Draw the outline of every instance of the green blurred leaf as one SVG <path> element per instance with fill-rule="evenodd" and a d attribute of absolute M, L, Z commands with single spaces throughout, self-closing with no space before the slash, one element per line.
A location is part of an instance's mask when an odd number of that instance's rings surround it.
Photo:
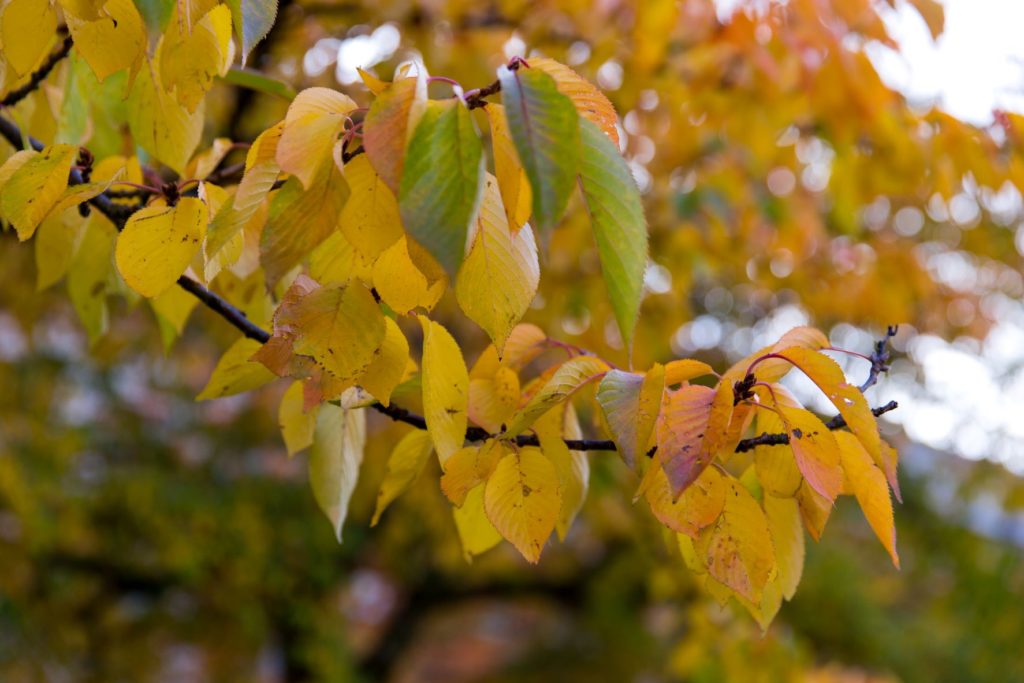
<path fill-rule="evenodd" d="M 278 0 L 228 0 L 228 4 L 232 12 L 235 31 L 241 41 L 241 56 L 244 67 L 247 57 L 257 43 L 265 38 L 274 24 L 277 15 L 278 5 Z"/>
<path fill-rule="evenodd" d="M 564 212 L 571 194 L 580 158 L 580 142 L 579 118 L 574 104 L 569 98 L 559 92 L 555 80 L 541 70 L 522 68 L 513 71 L 501 66 L 498 74 L 510 132 L 522 165 L 530 181 L 533 201 L 533 219 L 543 238 L 556 224 Z"/>
<path fill-rule="evenodd" d="M 644 272 L 648 256 L 647 228 L 640 196 L 628 166 L 611 140 L 593 122 L 580 118 L 580 126 L 583 152 L 580 173 L 580 181 L 591 218 L 605 280 L 615 317 L 627 347 L 630 347 L 642 297 Z"/>
<path fill-rule="evenodd" d="M 452 100 L 430 101 L 409 143 L 399 194 L 399 204 L 402 221 L 407 231 L 441 263 L 452 277 L 464 258 L 469 227 L 476 219 L 483 190 L 485 174 L 482 145 L 468 110 L 460 101 Z"/>
<path fill-rule="evenodd" d="M 287 83 L 267 76 L 257 71 L 242 67 L 232 67 L 225 76 L 221 77 L 223 81 L 238 86 L 285 99 L 291 102 L 296 96 L 296 91 Z"/>

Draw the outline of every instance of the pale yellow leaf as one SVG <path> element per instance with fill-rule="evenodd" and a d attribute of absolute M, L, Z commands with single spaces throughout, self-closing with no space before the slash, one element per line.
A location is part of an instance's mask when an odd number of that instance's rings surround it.
<path fill-rule="evenodd" d="M 357 482 L 366 438 L 365 409 L 348 410 L 326 403 L 319 408 L 312 447 L 309 456 L 309 476 L 315 499 L 331 523 L 338 541 L 342 542 L 342 529 L 348 513 L 349 503 Z"/>
<path fill-rule="evenodd" d="M 492 439 L 479 446 L 469 446 L 459 449 L 443 463 L 444 473 L 441 478 L 440 484 L 443 493 L 457 508 L 464 504 L 467 494 L 473 489 L 486 481 L 502 458 L 512 452 L 511 446 L 502 441 Z"/>
<path fill-rule="evenodd" d="M 805 556 L 805 544 L 798 503 L 793 498 L 780 498 L 765 493 L 763 501 L 764 509 L 774 547 L 778 571 L 778 580 L 782 595 L 787 600 L 791 600 L 801 579 Z"/>
<path fill-rule="evenodd" d="M 453 516 L 463 549 L 464 557 L 468 561 L 492 548 L 502 541 L 502 536 L 487 517 L 484 507 L 484 485 L 480 485 L 468 492 L 464 504 L 460 507 L 453 508 Z"/>
<path fill-rule="evenodd" d="M 304 390 L 302 381 L 297 381 L 292 383 L 282 396 L 278 411 L 278 422 L 289 457 L 312 445 L 318 411 L 318 406 L 309 410 L 305 409 L 303 396 Z"/>
<path fill-rule="evenodd" d="M 622 458 L 631 469 L 637 467 L 639 458 L 645 455 L 660 411 L 665 384 L 665 367 L 656 363 L 646 374 L 640 375 L 612 369 L 608 372 L 599 384 L 597 398 L 610 431 Z"/>
<path fill-rule="evenodd" d="M 181 106 L 173 96 L 166 91 L 159 79 L 159 54 L 157 59 L 146 68 L 141 68 L 128 99 L 129 109 L 129 124 L 135 143 L 147 151 L 156 159 L 179 173 L 183 172 L 201 137 L 205 113 L 202 101 L 193 112 Z"/>
<path fill-rule="evenodd" d="M 345 124 L 348 115 L 357 105 L 347 96 L 330 88 L 316 87 L 302 90 L 291 103 L 287 112 L 280 141 L 277 147 L 276 159 L 281 169 L 296 176 L 308 189 L 324 163 L 331 163 L 334 145 Z"/>
<path fill-rule="evenodd" d="M 405 314 L 416 308 L 422 308 L 429 311 L 437 302 L 443 293 L 447 280 L 439 265 L 414 242 L 402 237 L 380 255 L 373 266 L 372 277 L 374 287 L 384 302 L 397 313 Z"/>
<path fill-rule="evenodd" d="M 549 411 L 540 417 L 534 424 L 534 429 L 538 436 L 543 454 L 551 460 L 557 471 L 562 501 L 556 525 L 556 531 L 560 540 L 564 540 L 572 523 L 582 507 L 589 487 L 590 465 L 587 453 L 569 449 L 563 439 L 582 439 L 582 433 L 574 410 L 571 403 L 566 403 L 558 408 Z"/>
<path fill-rule="evenodd" d="M 227 5 L 219 4 L 214 7 L 189 29 L 172 20 L 161 44 L 159 61 L 161 69 L 160 80 L 167 91 L 173 91 L 178 102 L 190 112 L 195 111 L 211 86 L 215 77 L 224 75 L 230 66 L 233 53 L 231 38 L 231 11 Z"/>

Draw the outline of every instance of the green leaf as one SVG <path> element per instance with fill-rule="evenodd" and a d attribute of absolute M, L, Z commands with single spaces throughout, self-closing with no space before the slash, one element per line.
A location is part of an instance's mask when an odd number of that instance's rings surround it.
<path fill-rule="evenodd" d="M 519 157 L 531 185 L 534 221 L 543 236 L 554 227 L 564 212 L 571 194 L 580 159 L 580 133 L 579 118 L 573 101 L 559 92 L 554 78 L 539 70 L 522 68 L 513 71 L 501 66 L 498 73 L 509 129 Z"/>
<path fill-rule="evenodd" d="M 230 84 L 278 97 L 291 101 L 296 97 L 296 91 L 287 83 L 267 76 L 257 71 L 242 67 L 232 67 L 221 79 Z"/>
<path fill-rule="evenodd" d="M 406 230 L 439 261 L 453 278 L 464 257 L 469 228 L 476 219 L 484 186 L 484 165 L 482 145 L 468 110 L 464 104 L 453 99 L 429 102 L 409 144 L 399 191 L 400 214 Z"/>
<path fill-rule="evenodd" d="M 583 154 L 580 170 L 580 181 L 585 201 L 588 207 L 612 308 L 624 341 L 630 347 L 643 293 L 643 278 L 648 256 L 647 228 L 640 196 L 628 166 L 611 140 L 591 121 L 580 118 L 580 125 Z"/>
<path fill-rule="evenodd" d="M 277 15 L 278 5 L 278 0 L 228 0 L 228 4 L 232 12 L 235 31 L 241 40 L 241 55 L 243 67 L 247 57 L 257 43 L 266 37 L 273 25 Z"/>

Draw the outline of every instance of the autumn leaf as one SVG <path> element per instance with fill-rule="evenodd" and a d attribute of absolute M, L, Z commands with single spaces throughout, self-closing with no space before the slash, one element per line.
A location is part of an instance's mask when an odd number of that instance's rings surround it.
<path fill-rule="evenodd" d="M 278 411 L 278 422 L 289 457 L 312 446 L 318 413 L 318 408 L 306 410 L 303 396 L 304 388 L 302 381 L 294 381 L 282 396 Z"/>
<path fill-rule="evenodd" d="M 888 552 L 895 566 L 899 569 L 900 563 L 896 548 L 896 534 L 893 509 L 885 476 L 872 460 L 860 441 L 850 433 L 840 431 L 835 434 L 843 467 L 849 487 L 855 496 L 871 527 Z"/>
<path fill-rule="evenodd" d="M 503 537 L 514 545 L 528 562 L 537 563 L 547 539 L 555 528 L 561 504 L 561 496 L 556 469 L 552 462 L 537 448 L 526 447 L 501 458 L 486 484 L 484 502 L 487 516 Z"/>
<path fill-rule="evenodd" d="M 61 144 L 48 147 L 38 154 L 32 153 L 19 158 L 19 164 L 0 187 L 4 191 L 0 195 L 0 213 L 15 227 L 19 240 L 24 241 L 31 237 L 40 223 L 57 204 L 68 183 L 68 175 L 79 150 L 74 146 Z"/>
<path fill-rule="evenodd" d="M 602 378 L 597 391 L 597 399 L 622 458 L 630 468 L 635 468 L 640 458 L 645 454 L 660 412 L 665 383 L 665 367 L 656 363 L 646 374 L 642 375 L 612 369 Z"/>
<path fill-rule="evenodd" d="M 241 337 L 221 357 L 205 387 L 195 399 L 199 401 L 229 396 L 252 390 L 273 380 L 276 376 L 259 363 L 250 360 L 253 355 L 261 346 L 259 342 Z"/>
<path fill-rule="evenodd" d="M 517 435 L 527 428 L 543 413 L 567 399 L 574 393 L 587 384 L 603 376 L 610 369 L 606 362 L 593 357 L 585 356 L 571 359 L 562 364 L 545 383 L 542 387 L 512 419 L 503 435 L 507 438 Z"/>

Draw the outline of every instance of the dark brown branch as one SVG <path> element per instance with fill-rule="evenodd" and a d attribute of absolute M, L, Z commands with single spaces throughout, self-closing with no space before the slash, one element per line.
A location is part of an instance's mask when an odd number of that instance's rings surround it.
<path fill-rule="evenodd" d="M 8 93 L 0 102 L 0 106 L 5 107 L 13 106 L 37 89 L 57 64 L 69 54 L 73 41 L 71 35 L 66 35 L 61 44 L 43 63 L 36 71 L 32 73 L 28 81 L 22 86 Z"/>
<path fill-rule="evenodd" d="M 874 350 L 870 357 L 871 365 L 868 378 L 859 388 L 862 393 L 877 383 L 878 375 L 884 372 L 888 372 L 890 357 L 888 346 L 889 341 L 898 333 L 898 325 L 891 325 L 887 327 L 886 336 L 875 343 Z"/>
<path fill-rule="evenodd" d="M 241 310 L 188 276 L 182 275 L 176 283 L 249 338 L 265 344 L 270 338 L 270 333 L 252 322 Z M 127 219 L 136 208 L 113 203 L 106 194 L 101 194 L 89 201 L 112 221 L 120 232 Z M 369 407 L 398 422 L 408 424 L 419 429 L 426 429 L 426 421 L 424 417 L 395 405 L 385 406 L 376 402 Z M 763 434 L 739 442 L 735 452 L 748 451 L 759 445 L 783 445 L 789 443 L 789 434 Z M 616 451 L 616 446 L 612 440 L 566 439 L 565 443 L 571 450 L 584 451 Z M 16 148 L 22 148 L 22 137 L 20 129 L 10 121 L 0 116 L 0 133 Z M 480 427 L 472 426 L 467 429 L 465 437 L 467 441 L 476 442 L 499 436 L 490 433 Z M 540 446 L 537 435 L 523 434 L 516 437 L 515 441 L 518 446 Z M 846 423 L 842 416 L 837 416 L 825 424 L 831 431 L 845 427 Z M 872 410 L 876 417 L 895 409 L 897 405 L 895 401 Z M 72 170 L 68 184 L 81 184 L 83 180 L 78 170 Z M 29 144 L 38 151 L 44 148 L 40 142 L 30 137 Z M 886 367 L 879 352 L 879 367 Z M 872 371 L 875 378 L 880 370 L 876 371 L 874 361 Z M 895 333 L 890 327 L 890 335 L 881 344 L 884 349 L 884 342 Z M 653 450 L 647 455 L 653 455 Z"/>

